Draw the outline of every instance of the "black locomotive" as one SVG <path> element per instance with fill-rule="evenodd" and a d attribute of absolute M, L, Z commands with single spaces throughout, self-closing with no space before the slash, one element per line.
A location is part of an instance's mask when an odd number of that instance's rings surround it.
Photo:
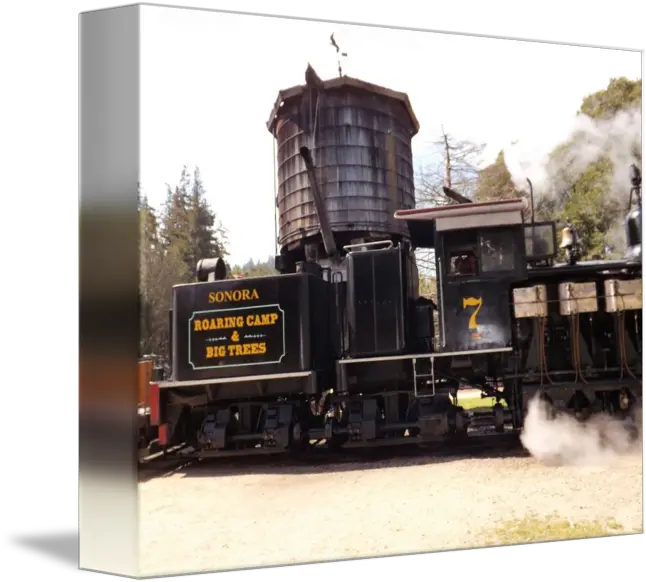
<path fill-rule="evenodd" d="M 641 178 L 636 167 L 631 175 L 635 204 L 627 219 L 627 257 L 617 261 L 578 261 L 576 233 L 569 224 L 560 235 L 568 260 L 557 265 L 557 225 L 523 218 L 531 204 L 522 198 L 474 204 L 448 189 L 446 206 L 415 209 L 409 141 L 419 128 L 406 95 L 346 77 L 324 82 L 309 68 L 306 85 L 281 92 L 268 126 L 279 142 L 281 250 L 275 261 L 280 275 L 231 280 L 221 259 L 204 259 L 198 267 L 197 282 L 173 288 L 171 377 L 154 385 L 154 418 L 163 446 L 185 443 L 208 455 L 283 451 L 321 441 L 332 448 L 465 437 L 470 420 L 458 403 L 461 387 L 475 387 L 496 398 L 490 421 L 496 431 L 521 428 L 528 401 L 537 393 L 557 407 L 583 417 L 599 409 L 625 415 L 641 408 Z M 416 249 L 435 249 L 437 301 L 420 296 Z"/>

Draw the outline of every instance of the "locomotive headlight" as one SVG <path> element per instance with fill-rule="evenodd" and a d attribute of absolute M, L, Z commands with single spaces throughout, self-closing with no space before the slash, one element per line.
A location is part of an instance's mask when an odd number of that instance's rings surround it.
<path fill-rule="evenodd" d="M 571 227 L 564 227 L 561 232 L 561 241 L 560 248 L 571 248 L 574 244 L 574 233 Z"/>

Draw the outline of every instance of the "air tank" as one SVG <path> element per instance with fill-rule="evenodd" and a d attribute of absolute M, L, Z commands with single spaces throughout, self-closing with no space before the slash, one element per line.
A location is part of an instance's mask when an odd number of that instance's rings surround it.
<path fill-rule="evenodd" d="M 278 242 L 282 254 L 305 248 L 321 248 L 320 224 L 306 167 L 300 152 L 303 147 L 308 147 L 315 167 L 315 173 L 329 225 L 339 249 L 350 243 L 389 239 L 396 241 L 407 239 L 408 235 L 404 221 L 394 220 L 395 210 L 415 207 L 414 175 L 411 144 L 413 136 L 419 131 L 419 125 L 406 94 L 344 76 L 323 82 L 309 66 L 306 75 L 307 84 L 280 91 L 267 125 L 275 139 L 277 172 Z"/>

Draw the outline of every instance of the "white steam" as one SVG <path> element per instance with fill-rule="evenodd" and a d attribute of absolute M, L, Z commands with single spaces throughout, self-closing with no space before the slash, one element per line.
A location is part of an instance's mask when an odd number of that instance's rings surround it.
<path fill-rule="evenodd" d="M 612 193 L 622 204 L 626 204 L 630 187 L 628 171 L 631 164 L 639 162 L 634 152 L 641 152 L 641 125 L 642 121 L 640 107 L 629 110 L 621 111 L 609 119 L 593 119 L 583 114 L 577 115 L 568 129 L 562 133 L 562 138 L 545 150 L 531 146 L 531 137 L 525 141 L 520 140 L 505 150 L 505 162 L 517 189 L 527 191 L 527 177 L 533 182 L 536 203 L 542 197 L 553 197 L 559 194 L 582 175 L 590 163 L 594 162 L 606 155 L 612 164 Z M 557 160 L 550 160 L 550 155 L 557 146 L 565 143 L 572 143 Z"/>
<path fill-rule="evenodd" d="M 627 455 L 641 454 L 641 410 L 633 414 L 633 418 L 625 421 L 613 418 L 605 414 L 599 414 L 583 422 L 565 413 L 557 413 L 536 395 L 529 403 L 528 412 L 521 435 L 521 442 L 534 458 L 542 462 L 554 465 L 592 466 L 607 465 Z"/>

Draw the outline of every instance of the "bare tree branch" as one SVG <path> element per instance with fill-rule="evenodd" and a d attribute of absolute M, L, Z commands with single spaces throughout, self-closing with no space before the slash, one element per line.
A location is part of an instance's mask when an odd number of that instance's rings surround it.
<path fill-rule="evenodd" d="M 419 168 L 416 173 L 416 203 L 418 207 L 432 207 L 454 203 L 444 194 L 443 187 L 448 187 L 469 198 L 473 198 L 477 186 L 480 169 L 482 165 L 481 156 L 487 144 L 476 144 L 467 140 L 460 140 L 451 136 L 442 125 L 441 130 L 442 136 L 431 144 L 433 148 L 431 156 L 432 161 Z M 429 277 L 435 278 L 435 256 L 432 250 L 421 249 L 416 251 L 416 256 L 421 280 Z"/>

